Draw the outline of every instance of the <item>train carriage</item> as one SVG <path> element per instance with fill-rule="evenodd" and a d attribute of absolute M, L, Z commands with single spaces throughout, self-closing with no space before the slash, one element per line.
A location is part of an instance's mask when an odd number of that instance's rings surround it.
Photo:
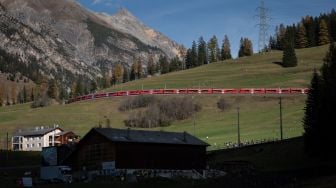
<path fill-rule="evenodd" d="M 237 89 L 225 89 L 223 90 L 224 94 L 238 94 L 239 92 L 239 90 Z"/>

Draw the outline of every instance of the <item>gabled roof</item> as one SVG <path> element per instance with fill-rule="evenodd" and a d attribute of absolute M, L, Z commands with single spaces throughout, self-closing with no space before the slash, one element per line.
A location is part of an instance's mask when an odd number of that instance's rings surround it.
<path fill-rule="evenodd" d="M 57 127 L 55 128 L 43 128 L 27 130 L 18 131 L 13 134 L 13 136 L 39 136 L 44 135 L 57 129 L 61 131 L 64 131 L 61 128 Z"/>
<path fill-rule="evenodd" d="M 74 135 L 76 134 L 72 131 L 61 131 L 63 132 L 56 133 L 55 136 L 62 136 L 68 134 L 74 134 Z"/>
<path fill-rule="evenodd" d="M 95 131 L 108 139 L 113 142 L 121 142 L 144 143 L 166 144 L 183 145 L 189 145 L 206 146 L 210 146 L 207 143 L 185 132 L 181 133 L 174 132 L 154 131 L 135 130 L 127 129 L 100 128 L 94 128 L 89 132 L 94 131 Z"/>

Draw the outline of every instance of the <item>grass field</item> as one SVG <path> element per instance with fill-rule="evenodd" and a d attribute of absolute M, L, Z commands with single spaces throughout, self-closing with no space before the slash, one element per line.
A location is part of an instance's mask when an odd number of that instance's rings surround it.
<path fill-rule="evenodd" d="M 254 87 L 308 87 L 313 68 L 321 67 L 323 58 L 327 50 L 327 46 L 312 48 L 297 51 L 299 67 L 285 69 L 274 63 L 281 61 L 282 52 L 270 52 L 264 55 L 258 54 L 253 56 L 207 65 L 193 69 L 172 73 L 166 75 L 139 80 L 115 86 L 107 90 L 125 90 L 145 88 L 174 88 L 197 87 L 233 88 Z M 231 107 L 223 113 L 216 108 L 216 103 L 220 96 L 197 96 L 193 98 L 203 105 L 202 111 L 195 115 L 195 128 L 193 118 L 175 122 L 169 127 L 159 128 L 155 130 L 174 131 L 186 131 L 197 136 L 211 144 L 210 150 L 222 147 L 225 142 L 237 142 L 237 116 L 236 107 L 240 107 L 241 141 L 279 138 L 279 111 L 278 96 L 225 96 Z M 99 121 L 105 123 L 106 117 L 110 119 L 112 127 L 124 129 L 123 122 L 128 116 L 128 112 L 119 112 L 117 108 L 122 100 L 127 100 L 127 98 L 112 98 L 93 101 L 88 101 L 66 105 L 56 105 L 44 108 L 31 109 L 29 104 L 18 105 L 0 108 L 0 131 L 1 147 L 5 148 L 3 142 L 8 131 L 11 135 L 14 130 L 39 126 L 52 126 L 56 124 L 67 130 L 72 130 L 83 136 L 91 128 L 97 126 Z M 283 96 L 283 115 L 284 137 L 288 138 L 302 135 L 302 121 L 305 96 L 301 95 L 295 96 Z"/>
<path fill-rule="evenodd" d="M 226 111 L 222 112 L 216 108 L 216 103 L 220 96 L 194 96 L 194 100 L 197 100 L 202 106 L 202 111 L 196 114 L 195 119 L 195 128 L 193 118 L 175 122 L 169 127 L 156 128 L 156 130 L 173 131 L 186 131 L 194 135 L 194 129 L 196 135 L 210 144 L 213 149 L 223 146 L 225 142 L 236 142 L 237 138 L 237 116 L 236 107 L 240 106 L 240 117 L 241 137 L 242 141 L 279 138 L 279 110 L 278 97 L 273 96 L 227 96 L 225 97 L 230 106 Z M 67 130 L 72 130 L 83 136 L 90 128 L 97 126 L 100 120 L 105 124 L 105 116 L 111 120 L 112 127 L 119 128 L 123 128 L 123 120 L 127 118 L 128 112 L 119 112 L 117 108 L 120 102 L 128 99 L 122 98 L 115 98 L 113 99 L 107 99 L 77 103 L 63 106 L 59 105 L 53 106 L 47 108 L 31 109 L 28 104 L 9 107 L 0 109 L 0 124 L 3 128 L 11 133 L 16 129 L 27 127 L 42 126 L 57 124 Z M 288 96 L 283 98 L 283 115 L 284 135 L 286 138 L 301 135 L 302 131 L 301 119 L 303 114 L 305 96 L 301 95 L 299 96 Z M 0 135 L 4 138 L 6 133 L 3 130 Z"/>
<path fill-rule="evenodd" d="M 328 46 L 324 46 L 312 48 L 296 50 L 298 61 L 298 66 L 293 68 L 283 68 L 276 63 L 282 61 L 282 51 L 274 51 L 263 54 L 259 54 L 249 57 L 245 57 L 234 60 L 230 60 L 222 62 L 214 63 L 188 70 L 170 73 L 165 75 L 138 80 L 115 86 L 105 90 L 110 91 L 133 89 L 173 88 L 218 88 L 271 87 L 306 87 L 309 83 L 313 69 L 320 67 L 327 51 Z"/>

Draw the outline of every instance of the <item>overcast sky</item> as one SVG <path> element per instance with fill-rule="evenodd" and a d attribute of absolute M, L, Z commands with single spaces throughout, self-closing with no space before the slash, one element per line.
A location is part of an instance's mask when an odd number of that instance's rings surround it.
<path fill-rule="evenodd" d="M 112 15 L 117 12 L 120 7 L 127 9 L 144 23 L 179 43 L 184 45 L 189 48 L 193 40 L 197 41 L 200 36 L 203 36 L 207 41 L 211 36 L 216 35 L 220 42 L 220 44 L 225 34 L 229 37 L 231 43 L 232 55 L 236 57 L 240 39 L 242 37 L 246 37 L 252 39 L 254 46 L 254 51 L 258 51 L 258 21 L 256 8 L 260 5 L 260 0 L 77 0 L 83 5 L 89 9 L 98 12 L 104 12 Z M 276 26 L 281 23 L 288 24 L 296 23 L 302 17 L 306 15 L 318 16 L 322 12 L 330 12 L 332 8 L 336 8 L 336 0 L 265 0 L 265 6 L 268 10 L 268 15 L 271 19 L 270 24 L 269 34 L 273 34 Z"/>

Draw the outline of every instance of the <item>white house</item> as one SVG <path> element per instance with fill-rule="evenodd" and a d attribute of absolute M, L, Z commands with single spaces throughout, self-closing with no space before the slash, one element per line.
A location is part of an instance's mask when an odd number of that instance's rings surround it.
<path fill-rule="evenodd" d="M 45 147 L 52 146 L 56 145 L 55 137 L 65 131 L 58 127 L 52 128 L 36 127 L 35 129 L 22 131 L 23 130 L 20 130 L 13 134 L 12 141 L 12 147 L 13 151 L 42 151 L 42 147 Z"/>

